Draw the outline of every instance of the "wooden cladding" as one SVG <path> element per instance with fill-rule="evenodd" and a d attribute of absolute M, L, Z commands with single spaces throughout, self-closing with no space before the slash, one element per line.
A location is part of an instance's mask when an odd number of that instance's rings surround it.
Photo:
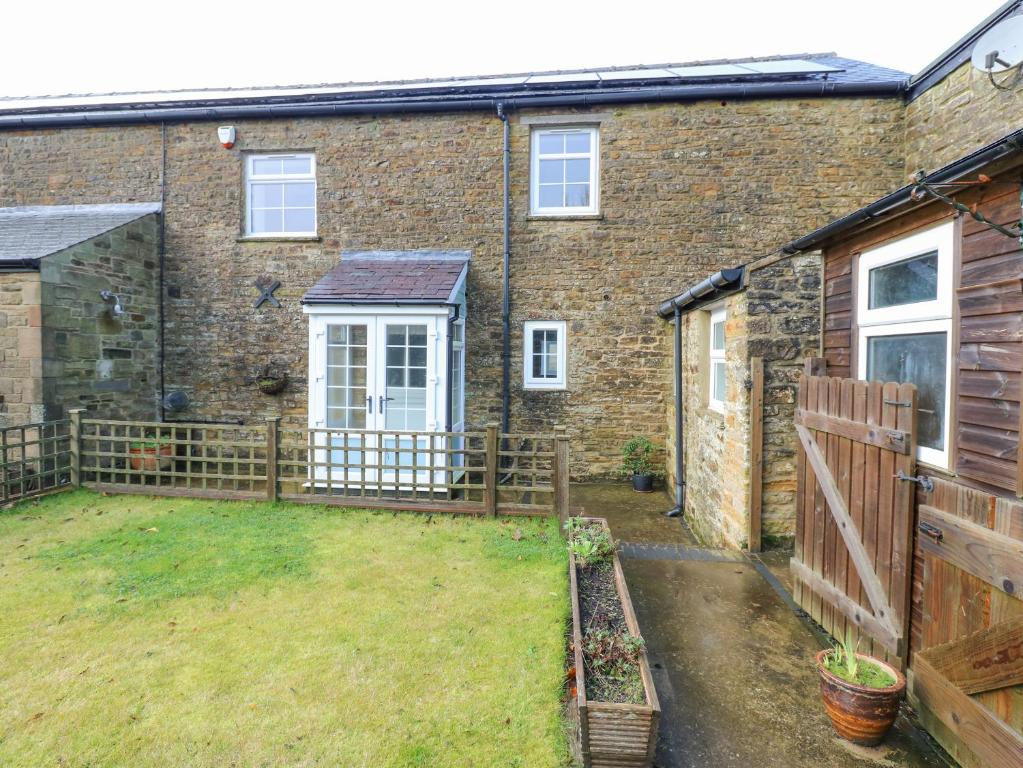
<path fill-rule="evenodd" d="M 902 664 L 907 650 L 911 576 L 910 567 L 913 495 L 909 481 L 898 479 L 914 475 L 916 392 L 914 385 L 876 382 L 803 375 L 800 382 L 796 429 L 801 443 L 797 463 L 798 484 L 795 552 L 790 565 L 795 579 L 795 600 L 834 637 L 844 638 L 848 632 L 859 638 L 863 649 Z"/>
<path fill-rule="evenodd" d="M 1023 252 L 1020 243 L 966 216 L 959 223 L 954 278 L 953 350 L 956 361 L 953 369 L 951 411 L 952 470 L 958 475 L 976 483 L 1023 495 L 1020 429 L 1023 368 Z M 824 284 L 823 354 L 831 374 L 843 377 L 854 376 L 857 356 L 856 265 L 859 253 L 949 218 L 949 207 L 933 203 L 885 223 L 863 229 L 846 240 L 829 246 L 825 251 Z M 1009 226 L 1018 224 L 1021 217 L 1019 186 L 1002 184 L 964 193 L 957 196 L 997 223 Z"/>

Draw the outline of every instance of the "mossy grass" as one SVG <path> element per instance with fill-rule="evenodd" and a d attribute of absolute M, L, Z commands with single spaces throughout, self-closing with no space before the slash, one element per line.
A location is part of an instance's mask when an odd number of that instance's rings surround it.
<path fill-rule="evenodd" d="M 76 490 L 0 511 L 0 658 L 1 766 L 59 765 L 119 766 L 332 765 L 381 767 L 481 765 L 559 768 L 568 761 L 561 702 L 568 603 L 565 550 L 555 520 L 499 520 L 419 515 L 300 505 L 116 496 Z"/>

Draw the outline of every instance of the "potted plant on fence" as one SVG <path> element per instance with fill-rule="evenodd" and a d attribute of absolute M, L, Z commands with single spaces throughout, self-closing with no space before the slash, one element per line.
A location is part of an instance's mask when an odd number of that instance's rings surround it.
<path fill-rule="evenodd" d="M 145 439 L 129 443 L 129 458 L 130 468 L 135 471 L 152 471 L 161 470 L 166 471 L 171 469 L 174 455 L 174 444 L 160 441 L 151 435 L 147 435 Z"/>
<path fill-rule="evenodd" d="M 859 745 L 872 746 L 878 744 L 888 732 L 898 713 L 900 700 L 906 688 L 906 678 L 894 667 L 878 659 L 857 652 L 857 646 L 848 635 L 844 643 L 817 653 L 816 661 L 825 709 L 835 729 L 841 737 Z"/>
<path fill-rule="evenodd" d="M 654 447 L 650 440 L 643 436 L 635 436 L 626 442 L 622 449 L 622 459 L 621 471 L 624 475 L 631 476 L 633 489 L 639 492 L 652 492 L 654 480 L 660 473 L 654 469 L 651 458 L 654 451 Z"/>

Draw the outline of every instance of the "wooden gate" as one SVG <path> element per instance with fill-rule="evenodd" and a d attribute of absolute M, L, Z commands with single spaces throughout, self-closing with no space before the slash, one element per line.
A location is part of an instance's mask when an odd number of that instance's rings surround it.
<path fill-rule="evenodd" d="M 794 595 L 801 607 L 832 636 L 844 639 L 849 632 L 860 641 L 860 650 L 884 658 L 902 667 L 907 656 L 911 582 L 913 513 L 916 436 L 916 388 L 910 384 L 882 383 L 808 375 L 801 377 L 795 421 L 799 442 L 796 540 L 791 566 L 795 584 Z"/>
<path fill-rule="evenodd" d="M 920 610 L 913 618 L 913 653 L 910 660 L 911 695 L 925 725 L 962 765 L 972 768 L 1006 768 L 1023 765 L 1023 545 L 1023 503 L 935 478 L 932 491 L 918 493 L 917 561 L 915 582 Z"/>

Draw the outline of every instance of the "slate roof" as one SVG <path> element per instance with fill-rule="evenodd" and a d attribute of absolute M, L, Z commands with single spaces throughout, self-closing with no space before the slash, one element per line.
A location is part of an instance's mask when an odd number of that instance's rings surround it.
<path fill-rule="evenodd" d="M 273 115 L 316 114 L 315 106 L 370 103 L 376 106 L 409 104 L 421 109 L 424 102 L 448 101 L 453 109 L 465 108 L 469 99 L 500 99 L 507 102 L 535 97 L 555 98 L 589 93 L 597 104 L 601 95 L 672 87 L 678 98 L 711 98 L 716 92 L 733 97 L 777 94 L 778 87 L 788 84 L 796 93 L 822 95 L 850 88 L 893 95 L 902 92 L 909 78 L 907 73 L 827 53 L 646 65 L 613 66 L 599 68 L 436 79 L 240 88 L 224 88 L 28 97 L 0 97 L 0 127 L 26 124 L 77 124 L 81 122 L 105 122 L 158 121 L 163 113 L 172 112 L 182 119 L 207 119 L 255 116 L 257 108 L 273 109 Z"/>
<path fill-rule="evenodd" d="M 421 304 L 443 304 L 453 301 L 457 289 L 465 274 L 470 258 L 469 251 L 368 251 L 343 253 L 341 262 L 317 282 L 302 298 L 304 304 L 399 304 L 403 302 Z"/>
<path fill-rule="evenodd" d="M 31 206 L 0 208 L 0 268 L 20 266 L 32 268 L 38 265 L 38 260 L 90 239 L 147 215 L 161 211 L 159 202 L 133 204 L 68 205 L 54 206 Z"/>

